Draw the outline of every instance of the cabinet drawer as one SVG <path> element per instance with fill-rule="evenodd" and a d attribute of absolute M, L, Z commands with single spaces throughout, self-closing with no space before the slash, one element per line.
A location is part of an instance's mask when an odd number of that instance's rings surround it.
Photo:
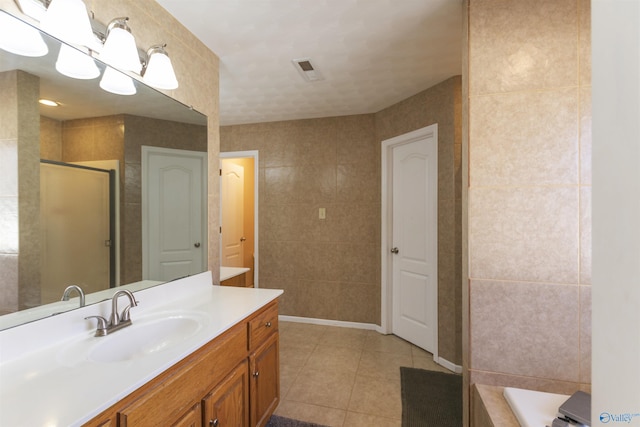
<path fill-rule="evenodd" d="M 278 308 L 277 301 L 274 301 L 249 321 L 249 329 L 248 333 L 249 339 L 249 350 L 254 350 L 272 334 L 278 330 Z"/>

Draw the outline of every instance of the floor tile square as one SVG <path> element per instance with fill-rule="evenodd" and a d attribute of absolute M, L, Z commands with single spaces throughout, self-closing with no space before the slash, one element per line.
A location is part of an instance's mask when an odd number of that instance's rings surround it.
<path fill-rule="evenodd" d="M 329 407 L 339 409 L 347 409 L 349 401 L 353 388 L 355 380 L 355 374 L 350 374 L 343 372 L 328 372 L 324 370 L 317 370 L 305 368 L 298 376 L 290 388 L 286 398 L 291 401 L 295 401 Z"/>

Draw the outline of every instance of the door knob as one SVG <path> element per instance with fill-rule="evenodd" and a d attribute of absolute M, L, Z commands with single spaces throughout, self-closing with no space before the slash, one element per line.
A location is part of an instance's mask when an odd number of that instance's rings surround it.
<path fill-rule="evenodd" d="M 241 237 L 240 240 L 242 242 L 246 241 L 247 240 L 246 237 Z"/>
<path fill-rule="evenodd" d="M 201 246 L 200 242 L 196 242 L 194 245 L 195 248 L 199 248 Z"/>
<path fill-rule="evenodd" d="M 399 249 L 396 247 L 394 247 L 391 249 L 391 253 L 396 254 L 400 253 L 399 252 Z"/>

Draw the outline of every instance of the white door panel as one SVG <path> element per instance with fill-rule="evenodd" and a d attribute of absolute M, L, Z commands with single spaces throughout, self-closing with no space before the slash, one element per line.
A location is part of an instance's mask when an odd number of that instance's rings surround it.
<path fill-rule="evenodd" d="M 206 153 L 150 147 L 143 147 L 143 279 L 164 281 L 199 273 L 206 269 L 206 209 L 204 204 L 206 199 Z"/>
<path fill-rule="evenodd" d="M 433 133 L 429 136 L 392 147 L 392 247 L 399 249 L 392 259 L 392 325 L 393 333 L 432 353 L 437 350 L 437 137 Z"/>

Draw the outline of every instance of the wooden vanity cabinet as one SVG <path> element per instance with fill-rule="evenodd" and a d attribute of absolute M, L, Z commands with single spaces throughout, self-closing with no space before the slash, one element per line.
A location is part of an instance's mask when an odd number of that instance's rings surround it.
<path fill-rule="evenodd" d="M 227 427 L 264 426 L 277 406 L 279 399 L 279 374 L 277 301 L 273 301 L 262 309 L 222 334 L 85 424 L 91 427 L 135 427 L 154 426 Z"/>

